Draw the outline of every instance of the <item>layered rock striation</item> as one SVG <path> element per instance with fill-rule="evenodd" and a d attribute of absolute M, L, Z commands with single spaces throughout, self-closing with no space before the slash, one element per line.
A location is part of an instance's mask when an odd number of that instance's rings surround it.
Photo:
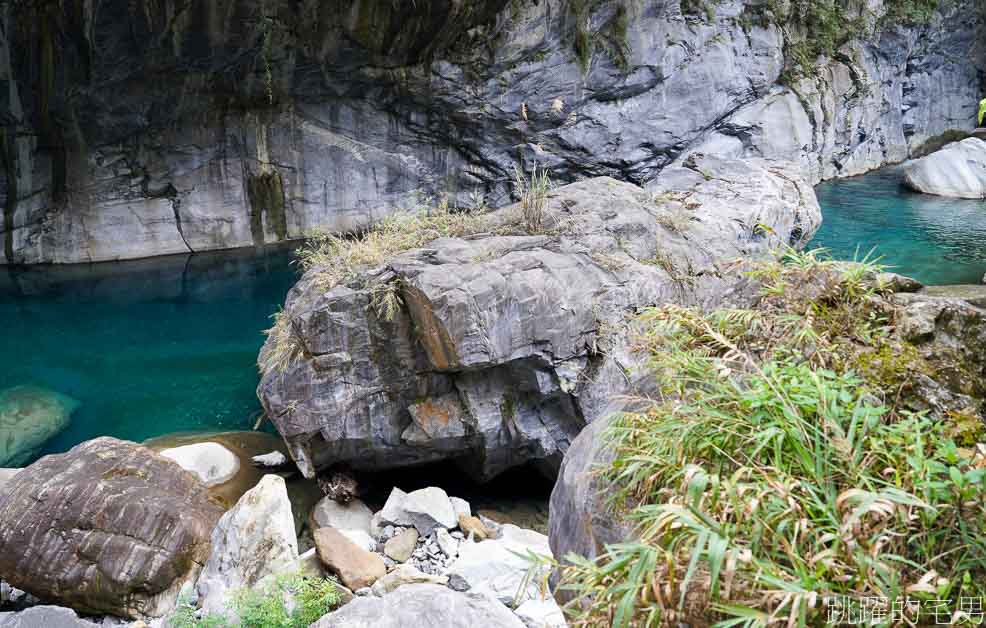
<path fill-rule="evenodd" d="M 254 245 L 299 237 L 315 228 L 349 231 L 394 208 L 417 205 L 423 197 L 447 195 L 455 205 L 506 205 L 514 165 L 542 164 L 559 182 L 603 175 L 643 185 L 692 152 L 767 159 L 796 165 L 808 182 L 861 172 L 914 155 L 942 134 L 973 128 L 983 70 L 982 19 L 972 0 L 944 4 L 925 19 L 907 22 L 886 13 L 888 0 L 862 3 L 860 38 L 815 61 L 815 71 L 796 79 L 787 71 L 797 59 L 792 48 L 806 36 L 776 13 L 784 3 L 723 0 L 684 4 L 676 0 L 510 3 L 500 0 L 392 2 L 388 0 L 333 1 L 241 0 L 170 2 L 110 0 L 83 6 L 64 2 L 6 3 L 0 12 L 0 236 L 0 262 L 85 262 Z"/>
<path fill-rule="evenodd" d="M 110 438 L 100 438 L 83 443 L 64 454 L 47 456 L 11 478 L 0 490 L 0 579 L 49 602 L 61 604 L 85 613 L 106 613 L 126 617 L 160 616 L 171 609 L 182 586 L 193 582 L 210 554 L 210 536 L 223 511 L 209 496 L 207 490 L 192 474 L 146 447 Z"/>

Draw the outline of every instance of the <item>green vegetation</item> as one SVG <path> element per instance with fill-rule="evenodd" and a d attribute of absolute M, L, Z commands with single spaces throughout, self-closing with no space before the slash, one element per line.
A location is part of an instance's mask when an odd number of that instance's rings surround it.
<path fill-rule="evenodd" d="M 337 585 L 330 579 L 306 577 L 299 574 L 277 576 L 271 584 L 253 589 L 245 589 L 235 593 L 229 606 L 238 621 L 234 621 L 222 614 L 206 614 L 197 619 L 195 609 L 188 606 L 181 606 L 167 619 L 166 628 L 229 628 L 236 625 L 246 628 L 305 628 L 338 606 L 340 601 Z M 293 599 L 293 605 L 286 604 L 286 597 Z"/>
<path fill-rule="evenodd" d="M 599 28 L 592 28 L 593 13 L 606 5 L 600 0 L 570 0 L 567 4 L 568 14 L 573 23 L 572 46 L 583 73 L 587 73 L 593 56 L 599 49 L 608 56 L 615 66 L 625 73 L 630 70 L 630 50 L 628 38 L 629 19 L 627 8 L 622 2 L 616 4 L 611 14 Z"/>
<path fill-rule="evenodd" d="M 954 441 L 954 419 L 910 410 L 908 393 L 927 368 L 915 348 L 893 336 L 893 312 L 874 279 L 877 268 L 870 263 L 836 264 L 813 255 L 792 253 L 786 261 L 762 264 L 751 275 L 764 286 L 757 309 L 729 309 L 708 313 L 676 306 L 652 308 L 639 315 L 638 350 L 644 352 L 661 392 L 637 411 L 616 417 L 608 433 L 617 454 L 612 465 L 600 470 L 618 490 L 611 503 L 616 513 L 637 522 L 638 539 L 609 547 L 596 562 L 570 556 L 563 580 L 582 600 L 569 608 L 576 625 L 648 626 L 715 622 L 722 626 L 819 625 L 826 621 L 830 600 L 845 601 L 859 612 L 870 600 L 945 599 L 986 596 L 986 458 Z M 981 418 L 966 416 L 960 430 L 982 436 Z M 875 625 L 891 625 L 889 609 Z"/>
<path fill-rule="evenodd" d="M 544 234 L 549 228 L 549 218 L 547 210 L 547 197 L 552 185 L 546 169 L 539 170 L 535 163 L 529 179 L 519 167 L 515 167 L 514 188 L 515 193 L 520 199 L 521 221 L 528 234 Z"/>
<path fill-rule="evenodd" d="M 872 29 L 903 23 L 908 24 L 927 22 L 939 6 L 940 0 L 885 0 L 886 13 L 878 21 L 868 11 L 867 4 L 862 0 L 768 0 L 764 5 L 750 5 L 751 17 L 762 23 L 775 23 L 784 30 L 786 66 L 782 80 L 787 84 L 816 73 L 816 60 L 821 56 L 834 57 L 841 46 L 850 41 L 864 36 Z"/>

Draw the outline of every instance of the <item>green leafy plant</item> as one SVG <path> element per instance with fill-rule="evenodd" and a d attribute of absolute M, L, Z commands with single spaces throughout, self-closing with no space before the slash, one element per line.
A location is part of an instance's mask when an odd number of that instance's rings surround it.
<path fill-rule="evenodd" d="M 600 561 L 568 556 L 563 580 L 579 597 L 568 609 L 575 625 L 647 626 L 720 622 L 720 626 L 815 625 L 825 622 L 826 600 L 839 599 L 861 607 L 870 598 L 894 600 L 986 595 L 986 457 L 954 442 L 948 419 L 910 410 L 898 389 L 911 375 L 910 368 L 856 371 L 859 356 L 902 346 L 890 333 L 891 322 L 879 306 L 878 267 L 872 263 L 838 264 L 811 253 L 790 253 L 785 261 L 763 264 L 751 274 L 764 285 L 757 309 L 727 309 L 708 313 L 675 305 L 649 309 L 640 315 L 637 348 L 646 355 L 660 393 L 637 410 L 616 417 L 607 433 L 617 453 L 612 464 L 600 470 L 614 488 L 612 508 L 636 524 L 636 540 L 607 547 Z"/>
<path fill-rule="evenodd" d="M 339 605 L 340 599 L 338 585 L 330 579 L 309 577 L 298 574 L 278 575 L 269 584 L 233 592 L 228 607 L 236 620 L 221 614 L 208 614 L 197 618 L 195 608 L 180 605 L 166 621 L 167 628 L 227 628 L 237 625 L 243 628 L 306 628 Z M 293 600 L 292 604 L 285 603 L 289 599 Z"/>

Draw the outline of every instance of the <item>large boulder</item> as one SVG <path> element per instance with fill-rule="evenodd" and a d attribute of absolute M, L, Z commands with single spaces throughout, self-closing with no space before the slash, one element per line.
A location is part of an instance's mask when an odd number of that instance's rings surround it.
<path fill-rule="evenodd" d="M 19 386 L 0 391 L 0 467 L 24 465 L 39 453 L 45 442 L 63 430 L 68 426 L 72 414 L 79 405 L 77 401 L 54 391 L 35 386 Z"/>
<path fill-rule="evenodd" d="M 986 141 L 976 138 L 970 138 L 951 144 L 932 154 L 910 162 L 904 166 L 904 183 L 913 190 L 924 193 L 947 197 L 973 199 L 986 199 Z"/>
<path fill-rule="evenodd" d="M 377 628 L 407 628 L 413 626 L 431 626 L 445 628 L 524 628 L 524 624 L 500 603 L 484 595 L 461 593 L 436 584 L 407 584 L 381 597 L 359 597 L 341 608 L 322 617 L 312 628 L 364 628 L 370 626 Z"/>
<path fill-rule="evenodd" d="M 298 548 L 293 515 L 284 479 L 272 474 L 264 476 L 259 484 L 243 495 L 233 508 L 223 515 L 212 534 L 212 551 L 197 583 L 200 606 L 209 612 L 223 612 L 230 592 L 251 587 L 265 577 L 284 569 L 298 559 Z"/>
<path fill-rule="evenodd" d="M 210 553 L 210 535 L 223 512 L 196 477 L 148 448 L 133 443 L 103 437 L 80 444 L 65 454 L 46 456 L 9 480 L 0 498 L 0 578 L 40 598 L 89 613 L 107 613 L 127 617 L 158 616 L 170 610 L 182 585 L 195 579 Z"/>
<path fill-rule="evenodd" d="M 488 217 L 496 232 L 465 239 L 445 238 L 400 255 L 329 290 L 322 289 L 318 269 L 311 269 L 290 292 L 284 314 L 291 341 L 303 348 L 286 367 L 267 369 L 258 388 L 259 397 L 305 476 L 339 461 L 370 470 L 452 459 L 481 481 L 522 463 L 538 461 L 547 473 L 554 474 L 569 443 L 612 395 L 622 392 L 626 376 L 605 345 L 615 338 L 625 314 L 643 305 L 662 302 L 699 303 L 716 301 L 735 284 L 734 261 L 807 240 L 821 220 L 812 188 L 791 174 L 762 162 L 736 162 L 695 155 L 659 177 L 647 190 L 607 178 L 596 178 L 558 188 L 547 196 L 547 212 L 554 228 L 546 235 L 517 234 L 518 205 L 499 210 Z M 381 284 L 395 285 L 404 306 L 389 319 L 370 305 Z M 264 352 L 285 339 L 271 337 Z"/>
<path fill-rule="evenodd" d="M 607 417 L 593 423 L 576 438 L 566 455 L 550 498 L 549 535 L 551 552 L 562 561 L 571 554 L 591 559 L 601 556 L 606 545 L 625 541 L 632 534 L 632 526 L 613 509 L 610 500 L 612 492 L 598 471 L 612 462 L 614 453 L 607 445 L 605 433 L 611 422 Z M 565 598 L 566 592 L 557 590 L 556 597 Z"/>

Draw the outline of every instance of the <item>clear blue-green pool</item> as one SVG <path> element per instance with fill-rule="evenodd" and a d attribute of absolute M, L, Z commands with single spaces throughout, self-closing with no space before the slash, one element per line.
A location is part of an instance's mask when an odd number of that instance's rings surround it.
<path fill-rule="evenodd" d="M 824 222 L 809 246 L 827 248 L 836 259 L 861 258 L 871 251 L 895 272 L 913 277 L 927 284 L 980 283 L 986 270 L 986 201 L 949 199 L 910 192 L 900 185 L 901 168 L 890 167 L 863 176 L 826 182 L 816 187 L 818 199 L 823 211 Z"/>
<path fill-rule="evenodd" d="M 251 427 L 261 410 L 254 391 L 259 380 L 255 362 L 271 314 L 277 310 L 297 276 L 288 250 L 233 252 L 165 257 L 139 261 L 62 267 L 38 267 L 22 270 L 0 267 L 0 328 L 2 335 L 0 390 L 23 384 L 42 386 L 70 396 L 81 402 L 68 428 L 47 443 L 43 453 L 61 452 L 87 439 L 107 435 L 138 441 L 175 431 L 230 430 Z"/>
<path fill-rule="evenodd" d="M 43 453 L 61 452 L 84 440 L 105 435 L 140 441 L 167 433 L 204 430 L 234 430 L 252 427 L 260 409 L 255 393 L 258 377 L 255 361 L 266 328 L 297 276 L 289 249 L 230 252 L 67 267 L 0 268 L 0 390 L 23 384 L 43 386 L 81 401 L 68 428 L 46 443 Z M 817 190 L 825 221 L 811 245 L 827 247 L 835 258 L 852 259 L 872 250 L 897 271 L 931 284 L 978 283 L 986 271 L 986 202 L 958 201 L 909 193 L 899 186 L 900 170 L 891 168 L 863 176 L 824 183 Z"/>

